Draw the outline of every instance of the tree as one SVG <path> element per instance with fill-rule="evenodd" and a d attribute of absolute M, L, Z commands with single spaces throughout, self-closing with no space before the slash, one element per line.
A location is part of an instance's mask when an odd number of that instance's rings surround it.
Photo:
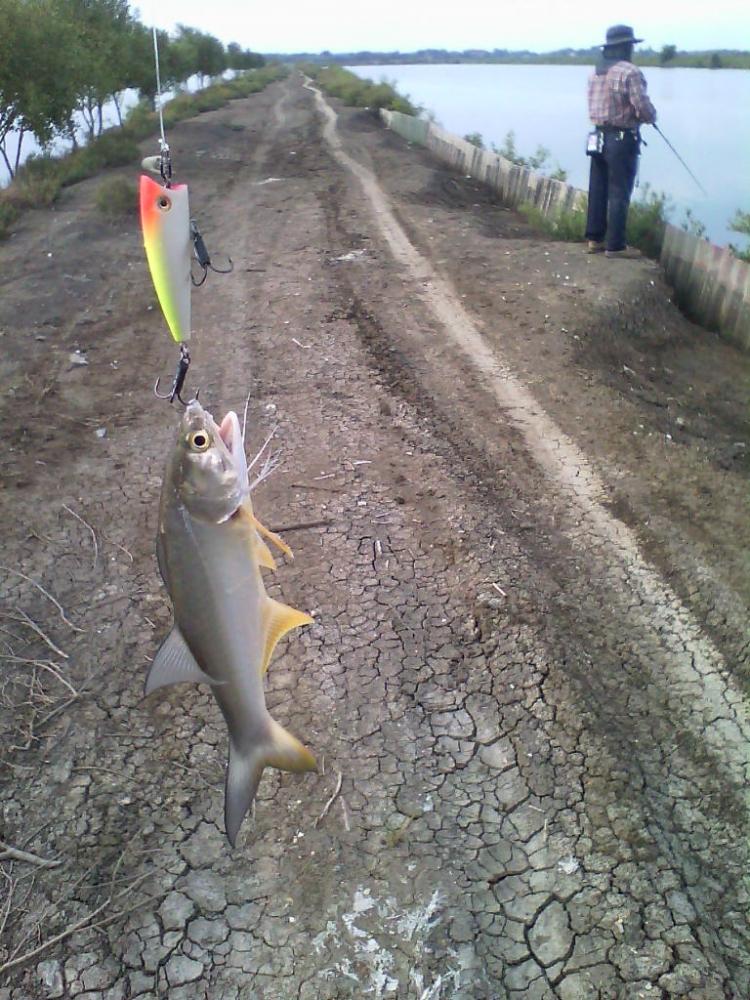
<path fill-rule="evenodd" d="M 222 73 L 227 67 L 227 61 L 223 43 L 212 35 L 205 33 L 199 33 L 197 48 L 197 70 L 202 79 L 206 76 L 211 77 Z"/>
<path fill-rule="evenodd" d="M 129 39 L 132 23 L 127 0 L 65 0 L 72 18 L 77 27 L 77 66 L 81 76 L 78 106 L 86 123 L 90 139 L 103 131 L 103 107 L 107 100 L 113 97 L 119 115 L 118 93 L 127 87 Z"/>
<path fill-rule="evenodd" d="M 53 0 L 0 0 L 0 134 L 0 152 L 12 177 L 20 162 L 23 140 L 26 133 L 32 133 L 41 145 L 48 143 L 57 130 L 63 130 L 69 123 L 78 98 L 80 79 L 79 53 L 75 26 L 65 5 Z M 15 152 L 8 150 L 7 143 L 11 135 L 15 136 L 16 146 Z"/>
<path fill-rule="evenodd" d="M 185 80 L 195 73 L 199 74 L 202 82 L 204 77 L 218 75 L 227 67 L 227 57 L 222 43 L 215 36 L 178 24 L 177 35 L 173 43 L 175 63 L 179 70 L 179 80 Z"/>
<path fill-rule="evenodd" d="M 133 24 L 128 37 L 126 61 L 126 86 L 137 89 L 142 97 L 153 103 L 157 93 L 157 85 L 154 56 L 154 50 L 152 30 L 137 22 Z M 159 54 L 161 83 L 163 88 L 167 89 L 176 81 L 174 61 L 172 57 L 172 44 L 166 31 L 157 30 L 157 42 Z"/>
<path fill-rule="evenodd" d="M 659 60 L 662 65 L 666 65 L 674 59 L 678 50 L 675 45 L 670 44 L 663 46 L 659 55 Z"/>

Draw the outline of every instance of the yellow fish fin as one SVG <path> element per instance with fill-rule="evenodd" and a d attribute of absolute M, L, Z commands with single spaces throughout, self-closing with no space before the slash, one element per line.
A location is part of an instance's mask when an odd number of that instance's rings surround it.
<path fill-rule="evenodd" d="M 292 550 L 283 540 L 280 536 L 266 528 L 257 518 L 254 513 L 248 511 L 249 515 L 252 519 L 259 535 L 276 545 L 281 551 L 291 559 L 294 558 Z"/>
<path fill-rule="evenodd" d="M 250 533 L 249 538 L 259 565 L 264 568 L 276 570 L 276 563 L 270 550 L 258 531 L 258 523 L 252 511 L 252 508 L 248 502 L 239 507 L 235 514 L 238 522 L 242 527 L 244 535 L 245 530 Z"/>
<path fill-rule="evenodd" d="M 267 762 L 270 766 L 283 770 L 295 772 L 302 772 L 315 770 L 317 766 L 314 755 L 295 737 L 274 720 L 271 718 L 271 745 L 268 751 Z"/>
<path fill-rule="evenodd" d="M 268 740 L 242 750 L 235 745 L 230 738 L 230 744 L 226 783 L 225 812 L 226 833 L 233 847 L 243 820 L 255 796 L 264 768 L 270 766 L 289 771 L 300 772 L 315 770 L 317 766 L 314 755 L 298 740 L 273 719 L 269 717 L 270 729 Z"/>
<path fill-rule="evenodd" d="M 259 566 L 272 570 L 276 570 L 276 563 L 266 543 L 256 532 L 255 545 Z"/>
<path fill-rule="evenodd" d="M 274 650 L 278 642 L 287 632 L 296 627 L 310 624 L 314 621 L 311 616 L 274 600 L 271 598 L 267 598 L 262 610 L 263 630 L 265 638 L 265 643 L 261 671 L 262 675 L 266 673 Z"/>

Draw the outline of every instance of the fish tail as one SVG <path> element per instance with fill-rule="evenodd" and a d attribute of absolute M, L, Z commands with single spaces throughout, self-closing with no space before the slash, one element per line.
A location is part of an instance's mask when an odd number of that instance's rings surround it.
<path fill-rule="evenodd" d="M 315 758 L 311 752 L 295 737 L 274 720 L 271 719 L 270 745 L 267 761 L 269 765 L 279 769 L 295 772 L 302 772 L 315 770 L 317 766 Z"/>
<path fill-rule="evenodd" d="M 226 782 L 225 807 L 225 828 L 230 843 L 234 848 L 239 830 L 256 794 L 264 767 L 271 766 L 283 770 L 298 772 L 315 770 L 317 766 L 315 757 L 302 743 L 271 718 L 269 739 L 257 745 L 247 752 L 240 751 L 230 740 L 229 757 Z"/>

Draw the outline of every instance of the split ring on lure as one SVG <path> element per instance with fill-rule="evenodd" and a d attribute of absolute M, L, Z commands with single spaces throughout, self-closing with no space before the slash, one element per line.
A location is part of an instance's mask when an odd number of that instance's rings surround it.
<path fill-rule="evenodd" d="M 191 325 L 191 256 L 192 244 L 187 184 L 165 187 L 145 175 L 140 176 L 140 213 L 144 244 L 149 268 L 161 308 L 173 338 L 178 344 L 189 340 Z"/>

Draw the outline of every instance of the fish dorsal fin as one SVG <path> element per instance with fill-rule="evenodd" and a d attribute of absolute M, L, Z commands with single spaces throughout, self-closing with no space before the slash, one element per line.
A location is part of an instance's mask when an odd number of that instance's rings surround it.
<path fill-rule="evenodd" d="M 146 679 L 144 695 L 148 695 L 159 688 L 179 683 L 206 683 L 212 685 L 220 684 L 199 668 L 177 625 L 175 625 L 156 654 Z"/>
<path fill-rule="evenodd" d="M 291 559 L 294 558 L 292 550 L 283 540 L 278 534 L 268 529 L 260 522 L 252 511 L 248 509 L 248 514 L 252 519 L 259 535 L 271 542 L 281 551 Z"/>
<path fill-rule="evenodd" d="M 261 670 L 262 675 L 266 673 L 272 654 L 278 642 L 287 632 L 296 627 L 312 624 L 313 620 L 311 616 L 274 600 L 268 597 L 263 605 L 262 616 L 263 633 L 265 641 Z"/>

